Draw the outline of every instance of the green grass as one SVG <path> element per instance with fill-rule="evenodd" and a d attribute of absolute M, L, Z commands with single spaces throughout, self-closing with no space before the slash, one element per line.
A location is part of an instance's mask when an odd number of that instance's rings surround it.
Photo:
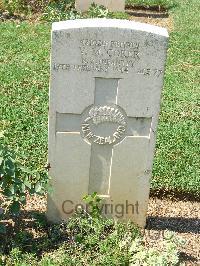
<path fill-rule="evenodd" d="M 0 30 L 1 38 L 0 53 L 1 68 L 0 71 L 0 82 L 1 86 L 0 95 L 0 115 L 1 119 L 0 123 L 1 129 L 5 130 L 8 135 L 8 141 L 11 146 L 18 149 L 20 156 L 25 156 L 25 159 L 29 166 L 36 168 L 40 167 L 45 164 L 47 149 L 47 132 L 48 110 L 48 93 L 49 71 L 50 36 L 50 25 L 19 23 L 7 22 L 1 23 Z"/>
<path fill-rule="evenodd" d="M 198 0 L 183 0 L 171 11 L 175 21 L 175 29 L 170 35 L 170 40 L 166 73 L 165 80 L 165 87 L 163 93 L 162 106 L 158 134 L 156 155 L 153 174 L 152 185 L 152 190 L 163 189 L 200 194 L 199 149 L 199 115 L 198 104 L 199 100 L 198 83 L 198 54 L 199 40 L 198 36 L 199 30 L 199 18 L 196 11 L 200 8 L 200 4 Z M 50 24 L 32 24 L 25 22 L 20 23 L 10 22 L 5 22 L 0 25 L 1 42 L 0 49 L 0 60 L 1 64 L 0 73 L 0 130 L 4 129 L 7 133 L 7 141 L 14 149 L 18 149 L 21 158 L 30 168 L 35 169 L 41 168 L 45 165 L 47 158 L 47 136 L 48 102 L 49 66 L 50 46 Z M 172 1 L 164 0 L 162 2 L 168 3 Z M 146 3 L 152 2 L 147 0 Z"/>
<path fill-rule="evenodd" d="M 154 177 L 152 181 L 152 189 L 159 189 L 161 188 L 169 190 L 192 192 L 196 194 L 200 194 L 200 158 L 199 154 L 200 126 L 200 110 L 199 105 L 200 99 L 198 79 L 199 80 L 199 39 L 199 18 L 196 14 L 196 10 L 200 7 L 200 2 L 196 0 L 189 1 L 184 0 L 175 11 L 174 17 L 175 27 L 174 31 L 170 35 L 170 40 L 166 73 L 165 78 L 165 85 L 163 93 L 161 114 L 158 133 L 156 159 L 154 165 Z"/>

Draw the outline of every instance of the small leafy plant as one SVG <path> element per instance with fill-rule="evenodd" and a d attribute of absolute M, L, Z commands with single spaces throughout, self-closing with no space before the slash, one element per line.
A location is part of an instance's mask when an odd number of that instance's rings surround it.
<path fill-rule="evenodd" d="M 151 248 L 147 249 L 143 244 L 139 238 L 134 241 L 131 245 L 129 251 L 132 254 L 131 261 L 130 265 L 147 265 L 152 266 L 156 265 L 165 266 L 171 265 L 172 266 L 180 265 L 179 260 L 178 247 L 182 246 L 184 244 L 181 239 L 180 239 L 176 237 L 174 232 L 168 231 L 164 233 L 164 239 L 162 244 L 163 248 L 162 252 L 159 251 L 154 248 Z"/>
<path fill-rule="evenodd" d="M 87 17 L 90 18 L 106 18 L 111 17 L 111 12 L 103 6 L 101 4 L 100 6 L 94 3 L 92 3 L 87 13 Z"/>
<path fill-rule="evenodd" d="M 79 19 L 82 18 L 109 18 L 113 17 L 113 13 L 111 12 L 103 6 L 100 6 L 94 3 L 92 3 L 88 11 L 84 13 L 77 12 L 75 8 L 74 9 L 74 4 L 70 3 L 67 4 L 66 1 L 58 1 L 60 2 L 53 1 L 53 2 L 47 5 L 44 11 L 42 16 L 42 20 L 44 20 L 50 22 L 65 20 Z"/>
<path fill-rule="evenodd" d="M 89 208 L 86 208 L 89 210 L 89 214 L 94 218 L 97 218 L 101 216 L 101 208 L 102 200 L 97 194 L 97 192 L 92 193 L 91 195 L 89 194 L 83 197 L 84 202 L 88 205 Z"/>
<path fill-rule="evenodd" d="M 74 1 L 68 0 L 63 0 L 61 1 L 51 1 L 45 8 L 41 18 L 42 20 L 50 22 L 65 20 L 68 20 L 81 18 L 81 13 L 77 12 L 74 7 L 75 6 Z"/>
<path fill-rule="evenodd" d="M 13 214 L 17 214 L 20 210 L 20 206 L 26 204 L 26 195 L 27 191 L 31 195 L 35 193 L 40 194 L 44 193 L 48 187 L 48 179 L 46 171 L 42 170 L 33 171 L 26 168 L 20 163 L 15 153 L 4 144 L 0 142 L 0 193 L 4 196 L 8 206 L 8 211 Z M 34 175 L 34 183 L 32 181 Z"/>
<path fill-rule="evenodd" d="M 156 265 L 165 266 L 169 265 L 174 266 L 179 265 L 178 249 L 178 244 L 173 236 L 164 240 L 163 245 L 163 251 L 159 251 L 155 248 L 150 248 L 145 247 L 142 237 L 138 228 L 133 223 L 129 222 L 126 224 L 103 218 L 100 215 L 99 218 L 92 218 L 85 213 L 77 213 L 68 222 L 60 225 L 52 225 L 48 233 L 51 247 L 52 245 L 57 248 L 52 251 L 44 253 L 41 261 L 38 257 L 33 257 L 34 265 L 43 266 L 49 265 L 53 266 L 62 265 L 66 266 L 79 265 L 89 265 L 93 266 L 102 265 L 147 265 L 152 266 Z M 16 263 L 30 263 L 29 257 L 19 249 L 14 249 L 10 254 L 6 262 L 13 262 L 13 265 L 20 265 Z M 173 235 L 170 231 L 169 234 Z"/>

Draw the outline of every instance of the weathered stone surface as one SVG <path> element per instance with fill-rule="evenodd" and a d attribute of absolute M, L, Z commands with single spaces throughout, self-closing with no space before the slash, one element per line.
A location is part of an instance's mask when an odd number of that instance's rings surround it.
<path fill-rule="evenodd" d="M 78 20 L 54 23 L 52 33 L 52 44 L 49 123 L 49 152 L 50 174 L 52 178 L 53 194 L 48 196 L 48 209 L 47 216 L 50 221 L 57 222 L 70 216 L 78 204 L 82 203 L 82 196 L 96 191 L 104 200 L 103 211 L 108 216 L 119 219 L 126 220 L 130 219 L 139 225 L 143 227 L 146 221 L 146 214 L 149 195 L 149 185 L 152 167 L 158 118 L 166 55 L 168 35 L 165 29 L 146 24 L 136 23 L 131 21 L 119 20 L 93 19 L 95 20 Z"/>
<path fill-rule="evenodd" d="M 92 3 L 99 4 L 97 5 L 102 5 L 109 9 L 109 10 L 114 12 L 121 11 L 123 12 L 125 9 L 125 0 L 76 0 L 75 5 L 77 10 L 82 12 L 87 11 Z"/>

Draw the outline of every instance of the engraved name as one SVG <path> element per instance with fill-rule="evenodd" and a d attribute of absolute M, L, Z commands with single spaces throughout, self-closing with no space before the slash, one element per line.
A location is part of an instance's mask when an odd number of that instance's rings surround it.
<path fill-rule="evenodd" d="M 109 41 L 105 40 L 85 39 L 81 39 L 79 44 L 80 58 L 80 62 L 77 64 L 72 64 L 68 63 L 64 64 L 56 63 L 53 64 L 53 69 L 57 71 L 60 70 L 87 72 L 91 71 L 94 72 L 102 72 L 106 73 L 110 71 L 114 71 L 122 73 L 128 73 L 129 68 L 133 68 L 136 62 L 140 61 L 140 46 L 138 42 L 125 42 L 113 40 Z"/>
<path fill-rule="evenodd" d="M 82 39 L 84 40 L 80 40 L 80 48 L 82 64 L 92 71 L 108 72 L 109 70 L 124 73 L 128 73 L 128 68 L 133 67 L 136 62 L 140 60 L 140 47 L 139 43 L 135 42 L 108 41 L 102 40 L 86 39 Z"/>
<path fill-rule="evenodd" d="M 134 73 L 146 77 L 150 77 L 150 76 L 158 78 L 162 76 L 163 70 L 159 69 L 153 69 L 149 68 L 137 69 L 137 64 L 141 57 L 140 42 L 134 41 L 136 42 L 109 40 L 81 39 L 78 48 L 80 52 L 80 62 L 77 64 L 63 63 L 65 64 L 57 63 L 53 63 L 53 69 L 56 71 L 64 70 L 67 71 L 86 72 L 90 72 L 107 73 L 110 71 L 112 71 L 124 74 L 128 74 L 130 70 Z"/>

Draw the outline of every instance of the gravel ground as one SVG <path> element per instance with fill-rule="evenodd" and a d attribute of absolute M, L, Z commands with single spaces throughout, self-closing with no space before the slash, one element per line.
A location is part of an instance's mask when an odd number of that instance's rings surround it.
<path fill-rule="evenodd" d="M 147 227 L 145 235 L 146 236 L 146 244 L 149 246 L 155 246 L 159 244 L 159 240 L 161 240 L 164 232 L 168 230 L 176 232 L 176 235 L 187 241 L 184 246 L 181 250 L 181 258 L 188 263 L 185 265 L 200 265 L 200 202 L 185 201 L 165 199 L 151 198 L 149 203 L 147 223 Z"/>
<path fill-rule="evenodd" d="M 147 225 L 144 231 L 145 245 L 149 247 L 156 247 L 161 250 L 163 248 L 159 245 L 162 243 L 163 235 L 167 230 L 174 231 L 177 236 L 185 240 L 186 240 L 186 244 L 182 247 L 180 251 L 182 260 L 188 265 L 200 265 L 200 202 L 168 199 L 160 199 L 155 197 L 151 197 L 149 203 L 148 210 Z M 46 212 L 46 198 L 42 197 L 35 196 L 30 199 L 30 197 L 25 208 L 27 212 L 35 211 Z"/>

